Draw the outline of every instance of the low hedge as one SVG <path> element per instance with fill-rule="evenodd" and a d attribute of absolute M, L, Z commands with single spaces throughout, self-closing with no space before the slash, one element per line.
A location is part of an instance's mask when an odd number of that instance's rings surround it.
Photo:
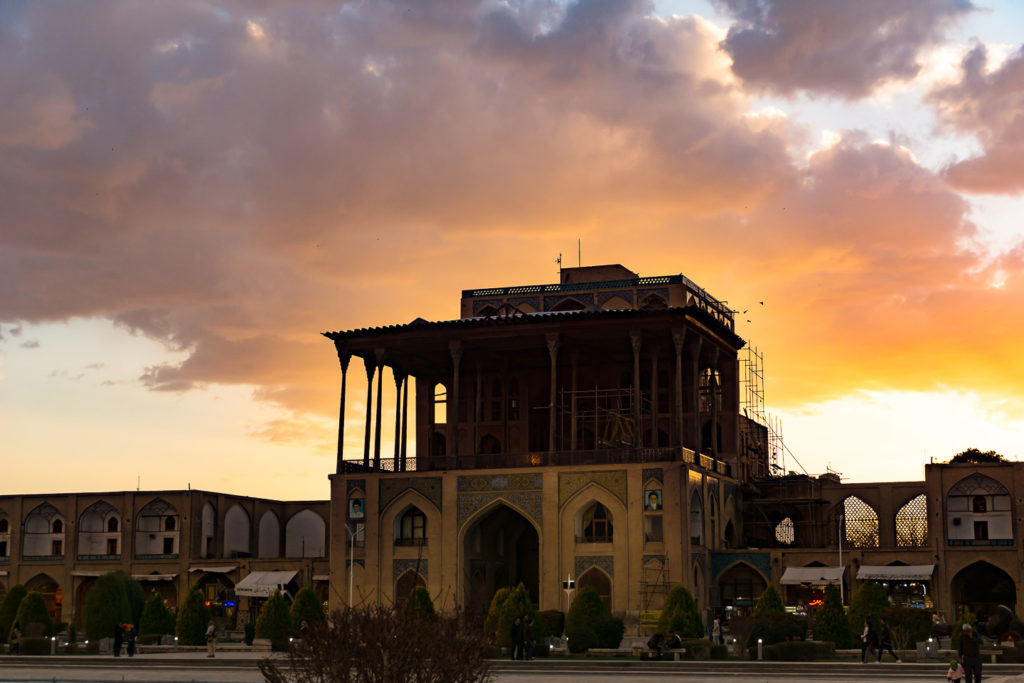
<path fill-rule="evenodd" d="M 22 637 L 20 640 L 20 651 L 22 655 L 47 655 L 51 654 L 51 639 L 46 637 Z"/>
<path fill-rule="evenodd" d="M 538 612 L 538 618 L 542 628 L 542 632 L 544 636 L 560 637 L 563 633 L 565 621 L 565 617 L 564 613 L 558 610 L 543 610 Z"/>
<path fill-rule="evenodd" d="M 763 653 L 764 661 L 813 661 L 832 658 L 835 654 L 835 646 L 832 642 L 812 641 L 788 641 L 763 646 Z M 750 659 L 757 659 L 757 645 L 750 647 Z"/>
<path fill-rule="evenodd" d="M 608 615 L 603 615 L 590 622 L 589 627 L 593 629 L 598 640 L 598 647 L 605 648 L 619 648 L 624 634 L 624 624 L 622 619 Z"/>
<path fill-rule="evenodd" d="M 599 647 L 599 642 L 598 637 L 594 630 L 588 626 L 582 626 L 573 629 L 567 632 L 568 646 L 569 651 L 577 654 L 585 652 L 590 649 Z"/>
<path fill-rule="evenodd" d="M 159 643 L 163 636 L 163 634 L 153 633 L 151 634 L 145 634 L 137 636 L 137 643 L 140 645 L 154 645 Z"/>
<path fill-rule="evenodd" d="M 764 614 L 754 618 L 754 626 L 748 643 L 756 645 L 758 639 L 763 640 L 764 645 L 806 639 L 808 624 L 806 618 L 788 614 Z"/>

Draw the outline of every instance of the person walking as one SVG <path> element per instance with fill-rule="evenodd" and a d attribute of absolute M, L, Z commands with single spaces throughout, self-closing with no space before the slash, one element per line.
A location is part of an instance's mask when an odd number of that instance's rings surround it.
<path fill-rule="evenodd" d="M 892 637 L 891 630 L 885 617 L 880 617 L 880 627 L 877 662 L 881 662 L 884 652 L 887 651 L 896 659 L 896 663 L 902 663 L 902 661 L 896 653 L 892 649 Z"/>
<path fill-rule="evenodd" d="M 864 620 L 864 629 L 861 635 L 862 643 L 862 663 L 867 663 L 875 658 L 876 632 L 868 619 Z"/>
<path fill-rule="evenodd" d="M 721 624 L 719 618 L 714 618 L 711 629 L 711 639 L 714 644 L 722 644 Z"/>
<path fill-rule="evenodd" d="M 216 638 L 216 627 L 212 619 L 208 624 L 205 634 L 208 652 L 207 658 L 215 658 Z"/>
<path fill-rule="evenodd" d="M 20 622 L 16 622 L 11 630 L 9 638 L 10 647 L 9 651 L 11 655 L 16 655 L 20 654 L 20 643 L 21 637 Z"/>
<path fill-rule="evenodd" d="M 974 631 L 973 626 L 969 623 L 963 623 L 962 633 L 958 650 L 958 657 L 963 666 L 966 683 L 982 683 L 982 660 L 980 651 L 982 640 L 980 634 Z"/>

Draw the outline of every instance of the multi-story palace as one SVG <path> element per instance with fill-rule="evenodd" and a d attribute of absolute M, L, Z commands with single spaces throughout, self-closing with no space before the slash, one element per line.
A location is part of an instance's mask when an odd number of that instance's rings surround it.
<path fill-rule="evenodd" d="M 960 606 L 978 610 L 1003 603 L 1016 611 L 1016 587 L 1024 578 L 1021 505 L 1024 500 L 1024 466 L 1018 463 L 926 465 L 924 481 L 844 484 L 834 472 L 817 477 L 779 473 L 770 457 L 771 430 L 741 408 L 743 340 L 734 333 L 733 310 L 681 275 L 643 278 L 619 265 L 563 269 L 560 284 L 465 290 L 459 319 L 325 333 L 336 345 L 342 373 L 338 452 L 329 501 L 283 502 L 196 491 L 90 493 L 0 497 L 0 597 L 16 582 L 44 593 L 57 620 L 79 621 L 85 592 L 100 573 L 121 569 L 178 604 L 189 586 L 199 584 L 221 620 L 234 627 L 253 619 L 262 596 L 311 584 L 331 606 L 399 602 L 414 585 L 426 585 L 439 607 L 484 610 L 497 588 L 523 582 L 540 609 L 567 609 L 566 582 L 595 587 L 612 611 L 630 616 L 659 608 L 670 585 L 686 584 L 709 614 L 745 609 L 770 584 L 778 585 L 788 605 L 814 604 L 824 584 L 839 584 L 846 598 L 865 580 L 881 581 L 897 604 L 931 607 L 950 616 Z M 368 381 L 362 453 L 343 453 L 347 381 L 352 357 L 360 359 Z M 394 429 L 382 423 L 383 384 L 394 380 Z M 384 427 L 395 448 L 382 453 Z"/>

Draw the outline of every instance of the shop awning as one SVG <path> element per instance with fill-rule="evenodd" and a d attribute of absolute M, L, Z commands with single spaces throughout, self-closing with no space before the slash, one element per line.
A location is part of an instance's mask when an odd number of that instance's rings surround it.
<path fill-rule="evenodd" d="M 258 571 L 250 573 L 235 585 L 235 594 L 240 596 L 267 597 L 273 594 L 276 590 L 281 589 L 297 574 L 297 569 L 288 571 Z"/>
<path fill-rule="evenodd" d="M 177 574 L 133 574 L 132 578 L 139 581 L 171 581 L 176 578 Z"/>
<path fill-rule="evenodd" d="M 785 585 L 802 585 L 819 586 L 829 584 L 840 584 L 845 568 L 841 566 L 827 567 L 786 567 L 779 583 Z"/>
<path fill-rule="evenodd" d="M 226 574 L 237 569 L 237 565 L 232 566 L 222 566 L 200 567 L 193 567 L 189 569 L 189 573 L 200 572 Z"/>
<path fill-rule="evenodd" d="M 8 575 L 8 571 L 6 570 L 0 570 L 0 576 L 6 576 Z"/>
<path fill-rule="evenodd" d="M 911 580 L 918 581 L 931 579 L 934 571 L 934 564 L 926 565 L 888 566 L 880 566 L 862 565 L 858 571 L 856 579 L 861 580 L 869 579 L 884 580 Z"/>
<path fill-rule="evenodd" d="M 329 575 L 325 574 L 320 574 L 318 575 L 313 575 L 312 580 L 315 581 L 329 581 Z"/>
<path fill-rule="evenodd" d="M 93 578 L 101 576 L 105 572 L 97 570 L 72 570 L 71 576 L 76 577 L 89 577 Z"/>

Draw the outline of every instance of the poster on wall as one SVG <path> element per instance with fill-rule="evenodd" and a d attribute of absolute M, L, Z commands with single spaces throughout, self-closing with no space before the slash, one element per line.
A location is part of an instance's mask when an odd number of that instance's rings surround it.
<path fill-rule="evenodd" d="M 645 491 L 645 510 L 652 511 L 658 511 L 662 509 L 662 492 L 661 488 L 656 490 L 649 490 Z"/>
<path fill-rule="evenodd" d="M 354 519 L 362 519 L 364 516 L 364 498 L 349 498 L 349 518 Z"/>

